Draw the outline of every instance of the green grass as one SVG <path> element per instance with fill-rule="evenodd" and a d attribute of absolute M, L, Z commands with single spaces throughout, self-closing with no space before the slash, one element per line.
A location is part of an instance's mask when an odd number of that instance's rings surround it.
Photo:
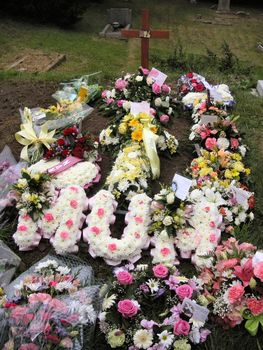
<path fill-rule="evenodd" d="M 249 89 L 255 85 L 258 79 L 263 79 L 263 54 L 256 50 L 256 43 L 262 39 L 263 27 L 262 17 L 255 9 L 247 8 L 252 17 L 233 19 L 233 26 L 224 26 L 199 23 L 193 20 L 198 13 L 202 14 L 203 18 L 210 19 L 215 18 L 215 11 L 210 9 L 211 3 L 198 1 L 198 6 L 190 6 L 188 0 L 161 1 L 153 0 L 143 0 L 143 6 L 149 8 L 151 12 L 151 20 L 153 28 L 171 29 L 171 41 L 163 40 L 151 41 L 151 54 L 164 58 L 171 55 L 177 42 L 181 42 L 184 48 L 189 54 L 202 55 L 206 53 L 206 47 L 219 54 L 221 45 L 224 40 L 228 43 L 231 49 L 244 64 L 254 66 L 248 76 L 218 72 L 212 67 L 206 67 L 199 72 L 210 81 L 229 84 L 234 94 L 237 103 L 235 111 L 240 117 L 238 124 L 240 129 L 244 134 L 244 142 L 251 148 L 246 160 L 252 169 L 253 189 L 256 195 L 255 221 L 250 226 L 245 226 L 235 234 L 240 240 L 253 242 L 263 249 L 263 112 L 263 99 L 251 95 Z M 140 63 L 140 45 L 139 40 L 122 41 L 101 39 L 98 35 L 106 23 L 106 8 L 130 6 L 133 10 L 133 26 L 137 28 L 140 24 L 140 10 L 142 2 L 138 0 L 134 0 L 127 3 L 114 0 L 105 0 L 103 4 L 93 4 L 89 9 L 81 22 L 77 24 L 74 30 L 65 30 L 50 26 L 40 26 L 6 20 L 2 20 L 0 27 L 0 67 L 4 67 L 22 52 L 30 50 L 41 50 L 45 52 L 58 52 L 67 54 L 67 60 L 53 71 L 46 73 L 33 74 L 1 70 L 0 79 L 37 79 L 64 80 L 81 75 L 98 71 L 102 71 L 102 78 L 106 81 L 120 75 L 122 71 L 134 71 Z M 205 344 L 197 348 L 211 350 L 252 350 L 261 349 L 257 344 L 263 343 L 261 330 L 258 338 L 249 336 L 242 327 L 227 331 L 212 325 L 213 329 L 213 334 Z M 184 72 L 167 69 L 170 81 L 175 79 Z M 97 349 L 105 349 L 103 339 Z"/>

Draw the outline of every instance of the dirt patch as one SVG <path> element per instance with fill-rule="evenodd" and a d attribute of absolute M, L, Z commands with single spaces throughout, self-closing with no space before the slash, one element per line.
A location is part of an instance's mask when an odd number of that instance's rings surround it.
<path fill-rule="evenodd" d="M 2 81 L 0 91 L 0 152 L 7 143 L 18 161 L 21 147 L 15 140 L 14 135 L 20 128 L 21 120 L 18 109 L 26 106 L 30 108 L 39 106 L 46 107 L 55 102 L 51 96 L 58 87 L 58 83 L 54 82 L 37 81 Z M 159 183 L 171 184 L 172 179 L 175 173 L 183 174 L 192 157 L 192 147 L 188 141 L 188 137 L 191 124 L 189 119 L 185 116 L 175 119 L 169 131 L 179 139 L 179 149 L 175 156 L 170 159 L 161 156 L 161 177 L 156 181 L 152 181 L 151 185 L 153 193 L 157 193 L 160 187 Z M 22 270 L 24 270 L 53 250 L 48 241 L 43 240 L 37 249 L 29 252 L 19 252 L 17 248 L 12 240 L 8 240 L 8 244 L 21 258 L 23 262 Z M 80 249 L 78 256 L 91 265 L 94 269 L 95 274 L 97 278 L 103 279 L 110 274 L 111 268 L 104 263 L 102 259 L 93 259 L 88 253 L 86 244 L 79 242 Z M 85 120 L 82 127 L 83 131 L 87 130 L 97 136 L 104 127 L 108 124 L 109 120 L 102 115 L 96 108 L 93 113 Z M 103 185 L 107 176 L 112 168 L 113 160 L 110 153 L 102 153 L 102 160 L 100 164 L 102 176 L 101 182 L 90 189 L 89 196 L 95 194 Z M 120 217 L 118 228 L 113 230 L 116 235 L 116 231 L 122 232 L 123 225 Z M 146 260 L 150 252 L 145 252 L 144 255 Z M 120 236 L 119 232 L 116 236 Z"/>

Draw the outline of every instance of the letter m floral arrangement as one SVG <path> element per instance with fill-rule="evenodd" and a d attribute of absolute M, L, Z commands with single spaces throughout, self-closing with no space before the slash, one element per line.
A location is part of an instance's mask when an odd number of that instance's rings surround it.
<path fill-rule="evenodd" d="M 105 335 L 107 341 L 111 348 L 123 347 L 123 349 L 135 350 L 140 349 L 191 349 L 191 344 L 198 344 L 204 342 L 210 333 L 210 331 L 204 327 L 209 313 L 207 308 L 202 306 L 197 302 L 200 295 L 201 287 L 199 281 L 195 278 L 189 279 L 180 275 L 178 271 L 175 267 L 169 268 L 161 264 L 151 267 L 147 265 L 137 265 L 136 269 L 132 264 L 115 269 L 115 279 L 109 287 L 105 287 L 108 291 L 100 290 L 104 295 L 102 310 L 99 317 L 100 321 L 100 329 Z"/>

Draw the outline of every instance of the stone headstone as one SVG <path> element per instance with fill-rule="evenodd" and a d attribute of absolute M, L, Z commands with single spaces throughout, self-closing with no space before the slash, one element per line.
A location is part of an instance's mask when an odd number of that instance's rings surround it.
<path fill-rule="evenodd" d="M 260 97 L 261 95 L 263 98 L 263 80 L 258 80 L 257 85 L 257 91 Z"/>
<path fill-rule="evenodd" d="M 230 0 L 218 0 L 218 6 L 217 11 L 225 12 L 229 12 L 230 10 Z"/>
<path fill-rule="evenodd" d="M 132 15 L 132 10 L 128 8 L 111 8 L 107 10 L 107 15 L 108 17 L 107 22 L 108 22 L 100 34 L 100 36 L 104 37 L 109 38 L 123 39 L 121 35 L 121 29 L 128 29 L 131 27 Z"/>

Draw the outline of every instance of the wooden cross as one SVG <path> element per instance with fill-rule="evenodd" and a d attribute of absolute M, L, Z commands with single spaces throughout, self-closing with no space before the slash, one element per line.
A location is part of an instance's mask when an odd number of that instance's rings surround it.
<path fill-rule="evenodd" d="M 136 29 L 131 29 L 125 30 L 125 29 L 121 31 L 122 37 L 129 38 L 141 38 L 141 66 L 144 68 L 149 68 L 149 40 L 150 38 L 163 39 L 168 39 L 169 37 L 169 33 L 171 33 L 167 30 L 150 30 L 149 14 L 149 10 L 143 8 L 142 13 L 142 27 L 140 30 Z"/>

